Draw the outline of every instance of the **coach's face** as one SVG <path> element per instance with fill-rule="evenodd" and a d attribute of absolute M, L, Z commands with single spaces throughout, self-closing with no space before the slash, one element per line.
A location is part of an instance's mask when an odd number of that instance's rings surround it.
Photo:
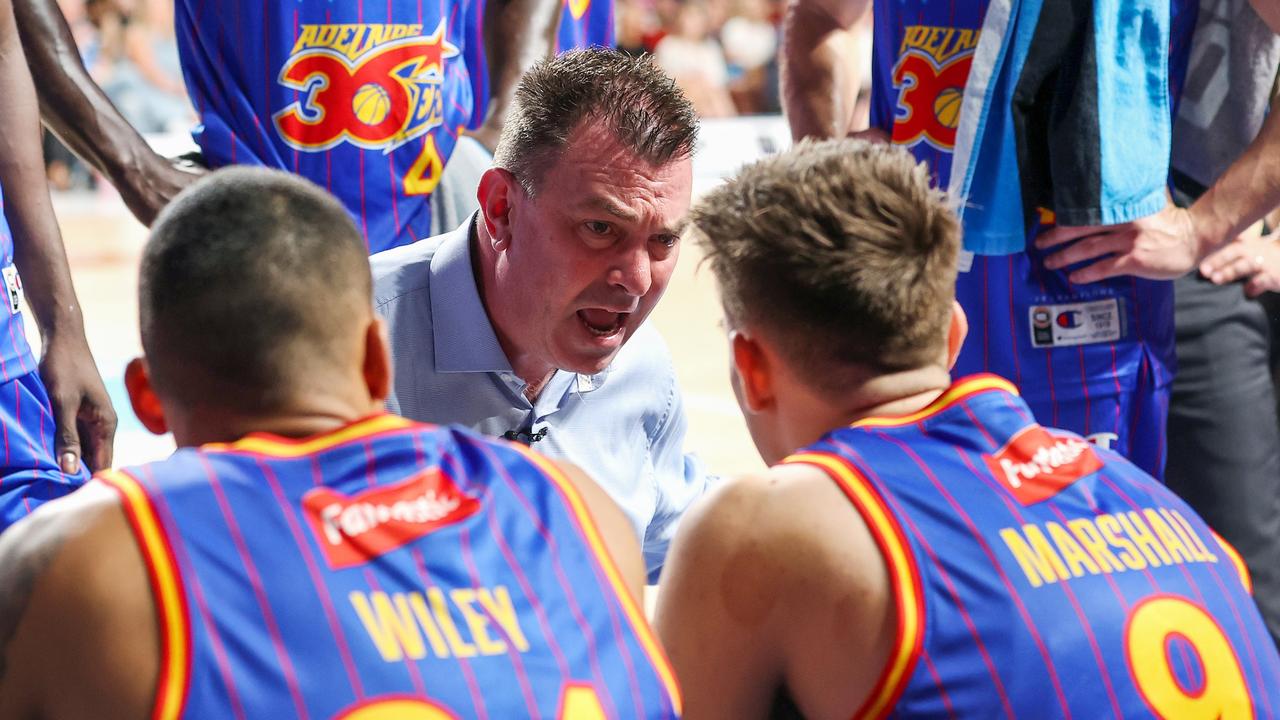
<path fill-rule="evenodd" d="M 558 160 L 544 172 L 536 195 L 530 197 L 521 190 L 511 190 L 509 244 L 501 251 L 495 276 L 508 316 L 504 333 L 522 351 L 551 367 L 587 374 L 603 371 L 651 312 L 668 285 L 680 252 L 676 225 L 690 207 L 691 161 L 683 159 L 656 167 L 634 155 L 601 123 L 586 121 L 572 133 Z"/>

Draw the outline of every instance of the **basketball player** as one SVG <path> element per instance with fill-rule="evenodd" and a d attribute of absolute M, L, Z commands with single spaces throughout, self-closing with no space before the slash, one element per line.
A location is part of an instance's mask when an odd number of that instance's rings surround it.
<path fill-rule="evenodd" d="M 126 381 L 135 410 L 147 428 L 172 431 L 180 448 L 169 460 L 103 474 L 80 493 L 37 514 L 0 540 L 0 718 L 330 718 L 359 719 L 675 717 L 679 704 L 674 683 L 635 601 L 643 571 L 637 546 L 619 510 L 585 476 L 514 446 L 460 429 L 421 425 L 380 411 L 391 379 L 385 333 L 371 306 L 371 280 L 360 235 L 341 206 L 308 182 L 278 171 L 242 168 L 217 172 L 181 194 L 159 217 L 142 259 L 140 306 L 144 358 L 130 364 Z"/>
<path fill-rule="evenodd" d="M 32 80 L 23 62 L 11 2 L 0 0 L 0 121 L 0 185 L 3 189 L 0 219 L 0 287 L 4 308 L 0 313 L 0 531 L 5 529 L 44 502 L 73 492 L 89 478 L 85 467 L 96 469 L 110 466 L 116 418 L 86 342 L 81 310 L 72 282 L 43 172 L 39 126 Z M 43 355 L 38 362 L 25 338 L 23 291 L 43 341 Z"/>
<path fill-rule="evenodd" d="M 953 299 L 960 224 L 910 155 L 887 146 L 845 140 L 808 143 L 758 163 L 707 196 L 691 215 L 691 234 L 703 243 L 719 285 L 729 327 L 734 387 L 754 441 L 771 469 L 727 484 L 684 521 L 665 573 L 656 622 L 684 689 L 688 718 L 764 718 L 776 699 L 812 719 L 857 717 L 1273 717 L 1280 708 L 1280 659 L 1248 594 L 1243 564 L 1183 502 L 1121 456 L 1065 431 L 1040 426 L 1009 381 L 985 373 L 952 381 L 947 371 L 965 335 L 965 316 Z"/>
<path fill-rule="evenodd" d="M 1196 7 L 1194 0 L 1135 3 L 1125 33 L 1143 27 L 1148 37 L 1115 39 L 1103 23 L 1098 34 L 1079 25 L 1082 16 L 1120 12 L 1107 4 L 1044 3 L 1041 15 L 1060 14 L 1034 28 L 1029 51 L 1072 57 L 1064 48 L 1076 43 L 1077 55 L 1052 67 L 1027 63 L 1025 76 L 1013 78 L 1028 137 L 1061 119 L 1050 139 L 1016 147 L 1017 170 L 1029 174 L 1052 168 L 1052 192 L 1080 194 L 1079 208 L 1057 205 L 1058 215 L 1097 216 L 1084 227 L 1054 228 L 1049 212 L 997 229 L 1004 248 L 981 248 L 968 218 L 987 203 L 966 206 L 966 241 L 956 295 L 975 327 L 956 364 L 962 374 L 985 371 L 1013 380 L 1037 416 L 1119 451 L 1158 477 L 1165 459 L 1164 429 L 1174 355 L 1172 278 L 1190 271 L 1210 247 L 1186 211 L 1165 203 L 1166 167 L 1143 173 L 1135 156 L 1154 169 L 1169 157 L 1169 117 L 1181 86 Z M 875 3 L 871 135 L 903 146 L 929 165 L 936 183 L 947 186 L 955 156 L 975 158 L 985 146 L 956 134 L 971 65 L 991 62 L 978 53 L 990 4 L 1008 12 L 1009 0 L 944 2 L 889 0 Z M 847 39 L 868 6 L 867 0 L 799 0 L 788 5 L 782 71 L 786 111 L 794 136 L 840 137 L 848 134 L 859 87 L 857 45 Z M 1000 91 L 1002 80 L 979 72 L 980 98 Z M 1017 179 L 988 171 L 972 182 L 1018 186 Z M 1099 124 L 1100 111 L 1127 109 L 1119 123 Z M 1131 93 L 1117 90 L 1121 78 L 1150 85 Z M 1129 59 L 1123 68 L 1102 54 L 1108 47 Z M 1141 219 L 1110 226 L 1099 225 L 1103 216 Z M 1097 42 L 1098 56 L 1083 52 L 1085 42 Z M 1020 25 L 1006 34 L 1019 37 L 1033 31 Z M 1063 243 L 1089 236 L 1062 255 Z M 1035 78 L 1041 84 L 1024 88 L 1021 82 Z"/>
<path fill-rule="evenodd" d="M 615 35 L 614 4 L 613 0 L 564 0 L 557 36 L 556 51 L 561 52 L 572 49 L 599 46 L 610 48 L 615 47 Z"/>
<path fill-rule="evenodd" d="M 258 164 L 296 172 L 335 193 L 353 215 L 371 253 L 455 228 L 475 207 L 474 186 L 487 162 L 459 181 L 461 191 L 446 195 L 458 208 L 431 200 L 461 133 L 471 128 L 482 141 L 496 142 L 508 102 L 522 68 L 549 53 L 557 0 L 450 0 L 444 3 L 402 0 L 380 3 L 304 0 L 294 3 L 262 3 L 245 0 L 176 0 L 177 42 L 187 88 L 200 120 L 193 133 L 205 165 Z M 86 73 L 68 28 L 54 0 L 21 3 L 19 19 L 29 62 L 42 81 L 39 89 L 45 121 L 71 148 L 99 169 L 118 189 L 133 213 L 145 223 L 200 170 L 188 164 L 178 166 L 155 153 L 115 110 Z M 494 91 L 478 94 L 475 68 L 486 64 L 484 45 L 502 47 L 490 59 L 486 77 L 494 78 Z M 449 225 L 432 224 L 433 212 Z M 482 29 L 474 38 L 466 29 Z"/>

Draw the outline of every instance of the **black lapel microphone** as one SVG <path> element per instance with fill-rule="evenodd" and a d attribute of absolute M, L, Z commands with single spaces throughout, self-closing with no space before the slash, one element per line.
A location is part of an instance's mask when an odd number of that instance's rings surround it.
<path fill-rule="evenodd" d="M 548 435 L 549 428 L 545 427 L 535 433 L 531 433 L 526 431 L 512 430 L 503 433 L 502 438 L 511 441 L 519 442 L 528 445 L 530 445 L 543 439 Z"/>

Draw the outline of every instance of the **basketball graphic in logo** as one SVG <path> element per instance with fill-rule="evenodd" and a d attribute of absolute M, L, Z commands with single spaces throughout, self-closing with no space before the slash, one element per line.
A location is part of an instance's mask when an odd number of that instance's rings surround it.
<path fill-rule="evenodd" d="M 963 94 L 959 88 L 951 87 L 943 90 L 939 93 L 934 102 L 934 112 L 939 123 L 947 128 L 954 129 L 958 126 L 959 115 L 962 103 Z"/>
<path fill-rule="evenodd" d="M 352 100 L 352 106 L 356 117 L 359 121 L 368 125 L 377 125 L 385 119 L 390 109 L 390 98 L 387 90 L 377 83 L 365 83 L 355 94 Z"/>

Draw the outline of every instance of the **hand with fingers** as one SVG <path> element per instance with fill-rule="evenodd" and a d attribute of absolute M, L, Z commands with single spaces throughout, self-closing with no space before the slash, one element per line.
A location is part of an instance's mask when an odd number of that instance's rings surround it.
<path fill-rule="evenodd" d="M 117 423 L 116 415 L 83 335 L 54 334 L 47 338 L 39 372 L 48 392 L 56 426 L 55 449 L 57 462 L 64 473 L 73 474 L 78 473 L 82 460 L 91 473 L 111 467 L 114 435 Z"/>
<path fill-rule="evenodd" d="M 1259 236 L 1242 236 L 1207 257 L 1200 265 L 1200 272 L 1214 283 L 1221 285 L 1244 280 L 1244 290 L 1247 296 L 1255 297 L 1263 293 L 1280 291 L 1280 235 L 1274 234 Z"/>
<path fill-rule="evenodd" d="M 1036 247 L 1044 251 L 1056 250 L 1044 258 L 1044 265 L 1050 269 L 1060 269 L 1084 263 L 1069 274 L 1071 283 L 1083 284 L 1123 275 L 1132 275 L 1149 279 L 1174 279 L 1194 270 L 1205 245 L 1189 210 L 1168 203 L 1162 210 L 1155 214 L 1127 223 L 1105 226 L 1058 226 L 1042 234 L 1035 239 Z"/>

